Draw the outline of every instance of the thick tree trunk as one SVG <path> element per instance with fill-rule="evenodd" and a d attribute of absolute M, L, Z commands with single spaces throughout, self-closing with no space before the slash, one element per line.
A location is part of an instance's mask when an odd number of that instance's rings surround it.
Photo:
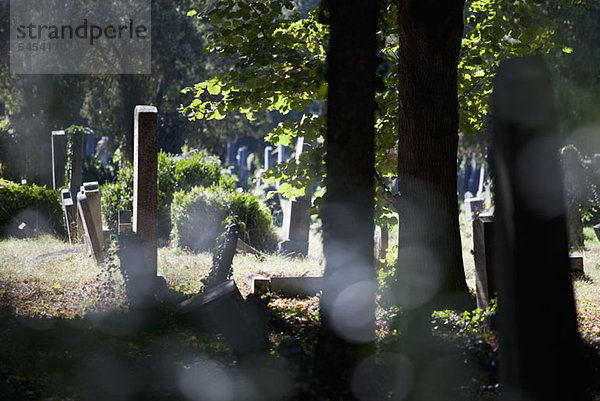
<path fill-rule="evenodd" d="M 330 0 L 330 39 L 328 57 L 328 80 L 329 84 L 326 140 L 327 192 L 322 210 L 324 251 L 326 259 L 326 267 L 321 304 L 322 330 L 315 356 L 315 369 L 329 393 L 330 399 L 352 399 L 350 380 L 360 357 L 369 351 L 374 335 L 374 294 L 375 290 L 373 250 L 374 212 L 374 131 L 377 2 L 358 0 Z"/>
<path fill-rule="evenodd" d="M 458 215 L 456 163 L 458 136 L 457 68 L 463 29 L 463 12 L 464 0 L 397 0 L 400 31 L 399 76 L 399 145 L 398 164 L 399 188 L 403 201 L 403 208 L 400 218 L 398 277 L 401 282 L 400 295 L 402 303 L 444 306 L 466 306 L 468 291 L 464 273 Z M 410 288 L 418 293 L 412 294 Z"/>

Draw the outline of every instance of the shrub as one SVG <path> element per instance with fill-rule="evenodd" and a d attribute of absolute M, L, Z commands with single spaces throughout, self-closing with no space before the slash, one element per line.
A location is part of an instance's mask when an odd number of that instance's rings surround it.
<path fill-rule="evenodd" d="M 159 236 L 164 239 L 168 238 L 171 231 L 171 204 L 173 200 L 173 194 L 180 190 L 186 191 L 195 186 L 206 186 L 217 185 L 224 188 L 234 188 L 234 182 L 232 178 L 221 174 L 221 168 L 219 159 L 204 152 L 194 152 L 184 158 L 160 152 L 158 156 L 158 202 Z M 113 229 L 117 226 L 118 210 L 133 209 L 133 169 L 130 163 L 124 163 L 119 171 L 116 182 L 112 184 L 106 184 L 101 187 L 102 201 L 102 211 L 107 225 Z"/>
<path fill-rule="evenodd" d="M 264 205 L 251 193 L 242 193 L 213 186 L 209 188 L 196 187 L 187 192 L 181 191 L 175 194 L 171 210 L 173 229 L 171 235 L 171 240 L 175 245 L 195 251 L 203 251 L 213 248 L 217 237 L 223 231 L 225 221 L 229 218 L 233 218 L 239 223 L 241 228 L 239 236 L 254 247 L 263 250 L 269 249 L 273 247 L 277 239 L 276 235 L 271 224 L 270 214 Z"/>
<path fill-rule="evenodd" d="M 17 224 L 23 221 L 30 227 L 39 231 L 52 233 L 64 237 L 66 233 L 62 208 L 59 192 L 34 185 L 21 185 L 4 179 L 0 179 L 0 232 L 4 235 L 11 235 L 11 224 L 14 218 L 18 218 Z"/>

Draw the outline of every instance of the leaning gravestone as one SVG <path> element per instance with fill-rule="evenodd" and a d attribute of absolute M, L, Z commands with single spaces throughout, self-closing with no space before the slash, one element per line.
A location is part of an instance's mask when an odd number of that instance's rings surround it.
<path fill-rule="evenodd" d="M 96 237 L 98 238 L 100 244 L 103 245 L 104 243 L 104 235 L 102 227 L 101 201 L 98 182 L 94 181 L 92 182 L 87 182 L 83 184 L 82 189 L 83 194 L 86 196 L 89 206 L 90 210 Z"/>
<path fill-rule="evenodd" d="M 291 198 L 286 203 L 283 210 L 284 214 L 282 230 L 283 234 L 283 241 L 279 242 L 278 247 L 280 252 L 291 255 L 306 256 L 308 253 L 310 225 L 310 216 L 309 211 L 311 204 L 312 190 L 307 188 L 304 196 Z M 301 136 L 298 140 L 296 150 L 296 159 L 298 162 L 301 153 L 310 149 L 310 144 L 306 143 Z"/>
<path fill-rule="evenodd" d="M 157 273 L 158 218 L 158 197 L 157 176 L 158 154 L 158 136 L 157 132 L 158 122 L 158 113 L 156 107 L 139 105 L 135 107 L 134 118 L 134 184 L 133 231 L 138 234 L 142 244 L 142 258 L 144 262 L 144 268 L 149 276 L 156 277 Z"/>
<path fill-rule="evenodd" d="M 65 185 L 65 176 L 66 154 L 66 136 L 64 130 L 57 131 L 52 131 L 51 143 L 52 149 L 52 171 L 53 189 L 59 189 Z"/>
<path fill-rule="evenodd" d="M 85 235 L 86 241 L 91 249 L 93 255 L 98 263 L 103 262 L 103 241 L 102 237 L 99 237 L 95 224 L 94 213 L 92 210 L 92 206 L 84 192 L 80 192 L 77 197 L 77 205 Z"/>
<path fill-rule="evenodd" d="M 578 332 L 573 290 L 569 265 L 562 176 L 558 156 L 559 141 L 556 126 L 556 113 L 550 76 L 541 58 L 529 57 L 509 60 L 501 63 L 495 81 L 493 96 L 493 156 L 497 198 L 496 207 L 495 265 L 498 273 L 500 361 L 500 377 L 504 400 L 517 400 L 582 399 L 582 349 Z"/>

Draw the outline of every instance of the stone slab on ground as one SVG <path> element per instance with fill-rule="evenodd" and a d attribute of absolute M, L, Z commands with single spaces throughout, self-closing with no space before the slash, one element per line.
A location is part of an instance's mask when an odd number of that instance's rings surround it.
<path fill-rule="evenodd" d="M 206 291 L 183 302 L 178 307 L 178 314 L 183 317 L 199 323 L 208 321 L 211 325 L 224 335 L 227 341 L 238 355 L 243 356 L 266 352 L 267 348 L 264 332 L 261 328 L 255 326 L 242 296 L 233 280 L 229 280 L 211 288 Z"/>
<path fill-rule="evenodd" d="M 261 276 L 255 276 L 252 280 L 252 292 L 260 294 L 262 293 L 269 292 L 277 293 L 285 297 L 310 297 L 314 296 L 321 291 L 322 281 L 322 277 L 318 276 L 296 277 L 274 277 L 268 278 Z"/>

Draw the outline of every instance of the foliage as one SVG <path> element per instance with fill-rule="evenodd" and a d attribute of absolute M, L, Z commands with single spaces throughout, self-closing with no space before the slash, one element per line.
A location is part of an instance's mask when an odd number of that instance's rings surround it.
<path fill-rule="evenodd" d="M 171 213 L 173 224 L 171 239 L 174 244 L 180 247 L 189 249 L 196 252 L 211 249 L 215 246 L 216 238 L 223 232 L 225 222 L 232 217 L 240 226 L 240 237 L 254 247 L 263 250 L 272 248 L 277 239 L 272 227 L 269 212 L 252 193 L 244 193 L 225 189 L 213 186 L 208 188 L 196 187 L 187 192 L 180 191 L 175 194 L 171 208 Z"/>
<path fill-rule="evenodd" d="M 168 238 L 171 228 L 170 209 L 174 193 L 180 190 L 187 190 L 197 185 L 203 186 L 218 185 L 225 188 L 233 188 L 234 182 L 232 178 L 222 174 L 219 159 L 204 152 L 190 152 L 186 158 L 171 155 L 163 152 L 159 152 L 158 159 L 158 200 L 159 236 L 164 239 Z M 101 187 L 103 215 L 109 227 L 116 228 L 119 210 L 133 210 L 133 169 L 130 163 L 124 161 L 117 175 L 117 182 L 105 184 Z"/>
<path fill-rule="evenodd" d="M 59 192 L 34 185 L 22 185 L 2 179 L 0 179 L 0 229 L 7 229 L 12 220 L 23 212 L 31 211 L 35 214 L 36 218 L 31 220 L 23 216 L 29 226 L 41 231 L 45 231 L 62 236 L 66 235 L 62 208 Z M 19 220 L 17 224 L 22 223 Z"/>
<path fill-rule="evenodd" d="M 89 128 L 81 126 L 72 125 L 65 130 L 67 151 L 66 159 L 65 172 L 65 185 L 69 186 L 71 182 L 72 168 L 74 147 L 79 147 L 81 152 L 83 148 L 83 141 L 85 136 L 92 132 Z M 83 154 L 81 154 L 82 160 L 83 164 Z"/>
<path fill-rule="evenodd" d="M 434 332 L 443 333 L 466 337 L 486 337 L 490 335 L 486 330 L 486 323 L 496 313 L 497 305 L 497 298 L 493 298 L 490 302 L 490 306 L 485 309 L 476 309 L 472 311 L 465 311 L 459 314 L 451 310 L 437 311 L 433 312 Z"/>
<path fill-rule="evenodd" d="M 281 122 L 265 138 L 275 144 L 290 145 L 295 137 L 303 136 L 306 140 L 322 143 L 325 130 L 325 117 L 310 111 L 311 102 L 322 102 L 326 100 L 327 89 L 325 79 L 328 26 L 321 21 L 317 9 L 303 16 L 290 0 L 263 0 L 258 2 L 227 0 L 216 1 L 212 8 L 197 16 L 214 24 L 216 28 L 208 37 L 208 51 L 234 61 L 234 68 L 184 89 L 183 93 L 193 93 L 194 99 L 181 111 L 191 119 L 223 119 L 229 113 L 244 113 L 249 120 L 262 110 L 275 110 L 284 114 L 295 108 L 302 113 L 298 119 Z M 548 51 L 553 45 L 551 38 L 554 26 L 548 23 L 543 5 L 538 3 L 526 3 L 521 0 L 473 0 L 467 2 L 465 13 L 466 27 L 458 71 L 459 83 L 458 90 L 462 131 L 473 134 L 484 129 L 489 108 L 489 97 L 496 68 L 501 60 L 517 55 Z M 376 169 L 385 177 L 396 176 L 396 160 L 398 94 L 397 90 L 398 30 L 395 18 L 396 10 L 393 2 L 385 2 L 382 8 L 378 35 L 380 47 L 378 74 L 379 86 L 376 97 L 378 106 L 376 118 Z M 294 159 L 269 171 L 262 177 L 266 180 L 278 180 L 282 183 L 278 190 L 286 196 L 301 195 L 308 184 L 324 180 L 323 156 L 326 149 L 319 145 L 309 152 L 303 153 L 298 164 Z M 396 218 L 385 214 L 395 210 L 384 203 L 380 185 L 378 189 L 377 215 L 381 223 L 392 223 Z"/>
<path fill-rule="evenodd" d="M 117 173 L 114 166 L 111 164 L 104 163 L 98 159 L 92 157 L 88 157 L 83 160 L 83 170 L 82 172 L 83 182 L 98 181 L 99 185 L 102 185 L 108 182 L 115 182 L 117 178 Z"/>

